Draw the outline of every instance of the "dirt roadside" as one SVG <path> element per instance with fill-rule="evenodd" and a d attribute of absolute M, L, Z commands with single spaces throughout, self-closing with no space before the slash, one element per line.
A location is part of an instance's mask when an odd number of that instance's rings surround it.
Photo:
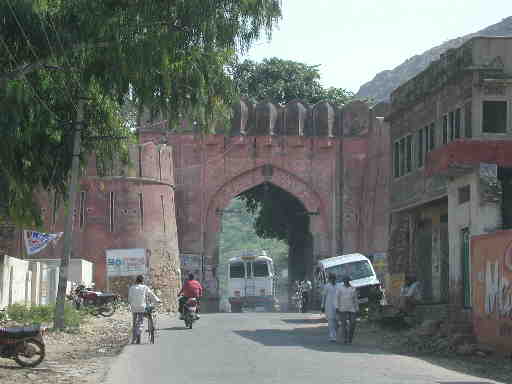
<path fill-rule="evenodd" d="M 129 341 L 129 334 L 131 326 L 131 315 L 126 309 L 120 308 L 111 318 L 90 318 L 81 326 L 79 331 L 75 333 L 57 332 L 51 332 L 45 337 L 46 349 L 46 358 L 38 367 L 31 369 L 25 369 L 18 367 L 14 361 L 0 358 L 0 383 L 10 383 L 23 384 L 36 382 L 42 384 L 50 383 L 95 384 L 100 383 L 105 375 L 111 362 Z"/>
<path fill-rule="evenodd" d="M 463 354 L 445 350 L 441 351 L 432 350 L 431 342 L 434 338 L 429 336 L 422 338 L 418 338 L 416 330 L 393 330 L 388 328 L 384 328 L 364 320 L 359 322 L 356 338 L 358 344 L 376 346 L 381 349 L 391 353 L 413 356 L 424 360 L 436 365 L 452 370 L 486 379 L 490 379 L 508 384 L 512 384 L 512 359 L 495 354 L 483 355 Z"/>

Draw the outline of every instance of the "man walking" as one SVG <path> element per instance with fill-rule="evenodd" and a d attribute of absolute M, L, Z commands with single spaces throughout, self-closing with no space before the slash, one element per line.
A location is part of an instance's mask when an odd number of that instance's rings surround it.
<path fill-rule="evenodd" d="M 328 276 L 328 283 L 325 284 L 323 291 L 322 312 L 324 312 L 328 322 L 329 340 L 331 342 L 336 342 L 337 322 L 336 316 L 337 298 L 337 291 L 336 276 L 331 272 Z"/>
<path fill-rule="evenodd" d="M 153 302 L 160 303 L 161 301 L 153 292 L 149 287 L 144 284 L 144 277 L 140 274 L 136 279 L 135 285 L 133 285 L 129 288 L 128 301 L 133 318 L 132 327 L 132 344 L 141 344 L 141 335 L 143 327 L 145 313 L 148 302 L 151 303 Z"/>
<path fill-rule="evenodd" d="M 356 324 L 356 315 L 359 310 L 358 296 L 356 288 L 352 287 L 350 283 L 351 280 L 349 276 L 344 276 L 342 280 L 344 282 L 338 288 L 336 296 L 337 296 L 337 310 L 341 323 L 341 334 L 343 335 L 345 344 L 351 344 L 354 336 Z"/>

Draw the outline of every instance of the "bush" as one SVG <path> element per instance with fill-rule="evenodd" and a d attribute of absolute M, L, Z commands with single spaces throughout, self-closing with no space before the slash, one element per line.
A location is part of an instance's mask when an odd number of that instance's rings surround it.
<path fill-rule="evenodd" d="M 21 325 L 45 324 L 49 325 L 53 324 L 54 319 L 55 305 L 42 305 L 29 307 L 22 304 L 13 304 L 8 306 L 7 311 L 7 317 L 12 321 Z M 70 304 L 66 303 L 65 306 L 64 318 L 66 327 L 78 327 L 87 315 L 87 313 L 77 310 Z"/>
<path fill-rule="evenodd" d="M 7 321 L 7 315 L 6 311 L 2 310 L 0 310 L 0 324 L 1 324 Z"/>

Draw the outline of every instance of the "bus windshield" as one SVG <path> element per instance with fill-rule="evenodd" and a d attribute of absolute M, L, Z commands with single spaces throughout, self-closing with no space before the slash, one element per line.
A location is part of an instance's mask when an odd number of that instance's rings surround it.
<path fill-rule="evenodd" d="M 244 278 L 245 276 L 245 272 L 244 263 L 242 262 L 234 262 L 230 264 L 230 269 L 229 267 L 230 273 L 230 278 Z"/>
<path fill-rule="evenodd" d="M 255 261 L 254 264 L 254 269 L 253 274 L 254 272 L 254 277 L 265 277 L 269 276 L 269 267 L 267 262 L 263 260 L 261 261 Z"/>
<path fill-rule="evenodd" d="M 373 276 L 373 273 L 370 264 L 365 260 L 341 264 L 326 269 L 327 274 L 332 273 L 336 274 L 337 281 L 341 281 L 344 276 L 350 276 L 351 280 L 355 280 L 369 277 Z"/>

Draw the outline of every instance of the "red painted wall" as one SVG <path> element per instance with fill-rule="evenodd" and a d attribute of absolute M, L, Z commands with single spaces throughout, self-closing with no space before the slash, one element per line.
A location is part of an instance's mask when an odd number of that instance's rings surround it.
<path fill-rule="evenodd" d="M 512 351 L 512 230 L 508 230 L 486 235 L 476 236 L 471 239 L 472 281 L 472 295 L 474 330 L 480 342 L 492 344 L 502 351 Z"/>

